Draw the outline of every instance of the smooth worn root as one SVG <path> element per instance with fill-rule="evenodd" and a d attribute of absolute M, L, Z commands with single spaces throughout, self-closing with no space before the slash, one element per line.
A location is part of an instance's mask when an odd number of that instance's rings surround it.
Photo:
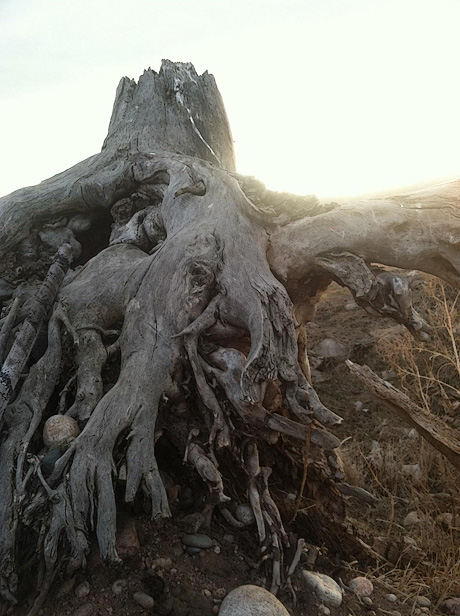
<path fill-rule="evenodd" d="M 75 362 L 77 366 L 77 389 L 75 397 L 75 401 L 66 414 L 78 420 L 87 420 L 102 397 L 103 394 L 102 369 L 107 360 L 107 352 L 100 333 L 94 329 L 84 329 L 79 331 L 78 336 L 78 342 L 76 358 Z"/>

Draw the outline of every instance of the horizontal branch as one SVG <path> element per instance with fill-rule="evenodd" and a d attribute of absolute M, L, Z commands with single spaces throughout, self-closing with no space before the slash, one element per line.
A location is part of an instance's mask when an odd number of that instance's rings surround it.
<path fill-rule="evenodd" d="M 350 202 L 323 214 L 299 220 L 277 229 L 271 233 L 269 254 L 269 262 L 276 275 L 284 282 L 301 280 L 316 266 L 316 257 L 330 253 L 350 252 L 358 256 L 368 263 L 374 262 L 407 269 L 415 269 L 435 275 L 455 285 L 460 287 L 460 179 L 444 184 L 387 199 L 372 199 Z"/>
<path fill-rule="evenodd" d="M 421 436 L 442 453 L 456 468 L 460 469 L 460 440 L 457 432 L 448 426 L 438 417 L 428 412 L 415 404 L 404 394 L 388 382 L 380 378 L 367 366 L 361 366 L 348 360 L 346 362 L 350 370 L 354 375 L 394 412 L 402 419 L 417 430 Z"/>

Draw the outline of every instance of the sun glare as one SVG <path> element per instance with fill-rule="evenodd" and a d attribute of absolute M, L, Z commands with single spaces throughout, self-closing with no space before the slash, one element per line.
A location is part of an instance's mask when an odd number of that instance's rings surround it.
<path fill-rule="evenodd" d="M 293 1 L 284 4 L 278 20 L 263 18 L 253 1 L 247 4 L 261 18 L 239 21 L 217 30 L 206 22 L 201 36 L 192 41 L 160 46 L 163 57 L 193 62 L 199 72 L 206 70 L 214 74 L 226 105 L 234 137 L 239 172 L 258 176 L 271 189 L 338 198 L 431 183 L 456 176 L 460 170 L 458 161 L 460 90 L 456 76 L 460 45 L 460 3 L 453 0 L 395 0 L 377 1 L 349 0 L 327 3 L 312 0 L 308 6 Z M 43 180 L 99 150 L 108 125 L 116 84 L 123 73 L 135 77 L 149 64 L 157 70 L 160 64 L 147 47 L 125 62 L 126 50 L 110 55 L 110 63 L 97 65 L 97 58 L 74 75 L 70 69 L 67 78 L 49 84 L 37 77 L 33 88 L 0 100 L 0 131 L 4 145 L 0 194 Z M 18 164 L 26 152 L 34 158 L 30 165 Z M 266 15 L 279 2 L 269 1 Z"/>

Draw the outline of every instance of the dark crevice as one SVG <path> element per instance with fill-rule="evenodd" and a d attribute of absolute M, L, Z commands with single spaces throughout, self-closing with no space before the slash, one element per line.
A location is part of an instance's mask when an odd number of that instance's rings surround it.
<path fill-rule="evenodd" d="M 80 256 L 73 262 L 73 267 L 83 265 L 92 258 L 108 247 L 113 219 L 110 213 L 106 210 L 101 209 L 97 211 L 92 222 L 90 229 L 77 235 L 77 239 L 81 244 L 82 248 Z"/>

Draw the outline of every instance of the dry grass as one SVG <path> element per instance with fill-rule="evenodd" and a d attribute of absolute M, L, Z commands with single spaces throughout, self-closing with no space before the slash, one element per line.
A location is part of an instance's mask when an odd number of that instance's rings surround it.
<path fill-rule="evenodd" d="M 350 479 L 382 496 L 381 504 L 373 514 L 368 527 L 392 544 L 399 547 L 393 549 L 393 566 L 381 566 L 373 572 L 382 580 L 406 596 L 429 595 L 439 603 L 448 596 L 460 594 L 460 478 L 456 469 L 437 451 L 407 427 L 388 421 L 381 424 L 372 442 L 363 440 L 362 449 L 353 442 L 347 444 L 343 452 L 345 470 Z M 433 329 L 432 341 L 422 344 L 416 341 L 405 331 L 380 340 L 377 351 L 390 369 L 396 373 L 395 385 L 399 387 L 420 406 L 439 416 L 452 427 L 460 429 L 460 351 L 458 342 L 460 331 L 460 302 L 459 293 L 431 278 L 423 281 L 419 310 Z M 403 526 L 404 517 L 411 511 L 417 512 L 421 522 L 411 527 Z M 416 546 L 416 556 L 410 557 L 412 546 Z"/>

